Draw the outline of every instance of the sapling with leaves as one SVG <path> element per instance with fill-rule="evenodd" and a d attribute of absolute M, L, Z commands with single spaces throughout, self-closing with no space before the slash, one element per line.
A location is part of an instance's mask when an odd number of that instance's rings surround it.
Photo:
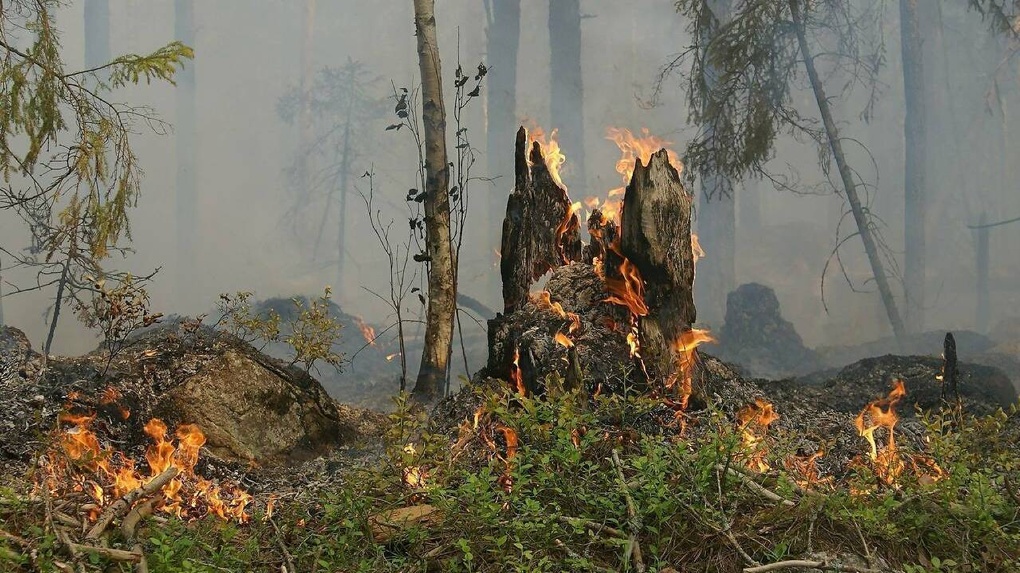
<path fill-rule="evenodd" d="M 162 313 L 151 313 L 149 295 L 142 283 L 137 283 L 129 273 L 118 280 L 96 279 L 86 277 L 96 295 L 85 301 L 75 301 L 78 318 L 85 326 L 99 330 L 103 338 L 103 347 L 107 355 L 106 370 L 113 360 L 129 343 L 130 335 L 140 329 L 154 325 L 163 317 Z"/>
<path fill-rule="evenodd" d="M 173 84 L 174 73 L 193 57 L 192 49 L 175 41 L 147 55 L 125 55 L 99 66 L 81 70 L 68 70 L 60 54 L 60 36 L 54 21 L 54 11 L 61 3 L 56 0 L 16 0 L 0 4 L 0 85 L 5 86 L 0 95 L 0 208 L 12 210 L 29 227 L 31 243 L 25 250 L 1 249 L 14 262 L 7 267 L 35 270 L 35 284 L 17 287 L 8 294 L 56 287 L 57 292 L 50 321 L 50 332 L 43 352 L 48 353 L 64 300 L 82 301 L 85 296 L 99 296 L 85 276 L 112 276 L 103 266 L 112 253 L 124 253 L 123 239 L 130 240 L 129 209 L 135 206 L 141 191 L 141 173 L 130 139 L 139 123 L 163 134 L 167 127 L 149 108 L 122 104 L 111 97 L 117 90 L 132 85 L 161 81 Z"/>

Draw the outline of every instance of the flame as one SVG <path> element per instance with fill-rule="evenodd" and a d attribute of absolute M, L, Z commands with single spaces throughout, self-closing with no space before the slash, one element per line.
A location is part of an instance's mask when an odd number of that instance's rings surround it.
<path fill-rule="evenodd" d="M 74 414 L 65 411 L 58 416 L 58 422 L 72 427 L 58 431 L 55 447 L 47 454 L 48 463 L 44 486 L 58 496 L 69 489 L 87 493 L 95 502 L 96 507 L 90 511 L 90 518 L 95 520 L 105 505 L 144 485 L 172 466 L 178 468 L 178 475 L 163 488 L 158 507 L 163 512 L 185 518 L 195 518 L 209 513 L 242 523 L 250 519 L 246 509 L 252 498 L 248 493 L 236 488 L 224 488 L 195 474 L 194 470 L 205 436 L 196 425 L 182 425 L 176 429 L 177 446 L 167 439 L 167 425 L 157 418 L 145 423 L 144 431 L 155 442 L 146 449 L 145 455 L 149 468 L 147 477 L 138 471 L 134 460 L 122 453 L 100 445 L 98 437 L 89 427 L 96 414 Z M 106 391 L 100 399 L 105 400 L 119 393 Z"/>
<path fill-rule="evenodd" d="M 906 394 L 904 383 L 901 379 L 894 379 L 893 387 L 887 396 L 870 402 L 855 419 L 854 424 L 859 434 L 866 439 L 870 447 L 869 456 L 877 476 L 888 485 L 894 484 L 905 468 L 902 458 L 898 455 L 895 440 L 894 428 L 898 422 L 899 418 L 894 408 Z M 882 450 L 878 450 L 874 433 L 881 428 L 887 429 L 888 439 L 886 447 Z"/>
<path fill-rule="evenodd" d="M 376 334 L 374 328 L 366 324 L 362 317 L 358 316 L 354 316 L 355 322 L 367 344 L 375 347 Z"/>
<path fill-rule="evenodd" d="M 515 347 L 513 360 L 510 373 L 511 380 L 514 384 L 518 392 L 522 396 L 526 396 L 527 392 L 523 382 L 522 376 L 519 365 L 519 348 Z"/>
<path fill-rule="evenodd" d="M 699 260 L 705 256 L 705 253 L 700 244 L 698 235 L 692 232 L 691 235 L 693 261 L 695 265 Z"/>
<path fill-rule="evenodd" d="M 532 301 L 537 307 L 550 310 L 562 318 L 570 321 L 567 334 L 572 334 L 581 328 L 580 316 L 575 313 L 565 311 L 560 303 L 551 301 L 551 292 L 544 290 L 535 293 L 531 293 Z"/>
<path fill-rule="evenodd" d="M 610 294 L 604 301 L 627 307 L 633 316 L 639 317 L 648 315 L 648 308 L 644 300 L 644 284 L 637 266 L 619 252 L 617 244 L 609 248 L 622 259 L 619 268 L 620 278 L 606 275 L 605 279 L 607 289 Z"/>
<path fill-rule="evenodd" d="M 679 382 L 680 405 L 682 410 L 686 409 L 693 386 L 693 374 L 697 359 L 696 348 L 702 344 L 716 341 L 709 331 L 695 328 L 691 328 L 682 332 L 678 338 L 673 342 L 673 349 L 677 355 L 677 367 L 676 372 L 667 382 L 666 387 L 673 387 Z"/>
<path fill-rule="evenodd" d="M 640 351 L 640 342 L 638 334 L 637 326 L 636 324 L 632 326 L 632 330 L 628 333 L 626 341 L 630 349 L 630 356 L 636 358 L 641 358 Z"/>
<path fill-rule="evenodd" d="M 395 353 L 393 353 L 386 356 L 385 359 L 387 362 L 391 361 L 400 355 L 399 351 Z"/>
<path fill-rule="evenodd" d="M 561 332 L 557 332 L 554 337 L 554 341 L 568 349 L 574 346 L 573 342 L 568 336 Z"/>
<path fill-rule="evenodd" d="M 526 156 L 530 165 L 531 150 L 534 142 L 538 143 L 542 150 L 547 169 L 555 183 L 564 189 L 568 188 L 563 182 L 560 175 L 560 169 L 566 161 L 565 155 L 561 150 L 556 138 L 558 130 L 554 129 L 550 132 L 547 140 L 545 132 L 542 128 L 533 123 L 527 130 L 528 139 L 527 143 Z"/>
<path fill-rule="evenodd" d="M 744 454 L 743 461 L 747 468 L 760 473 L 767 471 L 771 468 L 767 461 L 767 449 L 764 442 L 768 427 L 779 418 L 772 404 L 762 398 L 756 398 L 754 404 L 747 405 L 737 413 L 737 426 L 740 431 Z"/>

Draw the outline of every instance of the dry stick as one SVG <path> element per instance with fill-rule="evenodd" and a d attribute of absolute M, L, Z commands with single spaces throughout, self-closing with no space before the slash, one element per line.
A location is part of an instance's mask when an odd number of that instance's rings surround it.
<path fill-rule="evenodd" d="M 129 551 L 104 547 L 78 544 L 68 540 L 64 542 L 72 552 L 78 553 L 83 552 L 94 553 L 114 561 L 129 562 L 138 563 L 143 557 L 143 555 L 134 551 Z"/>
<path fill-rule="evenodd" d="M 740 479 L 751 490 L 765 498 L 778 503 L 781 503 L 786 506 L 792 507 L 796 505 L 793 501 L 788 500 L 759 484 L 750 477 L 738 471 L 731 467 L 726 468 L 721 464 L 717 464 L 716 467 L 719 471 L 724 471 Z"/>
<path fill-rule="evenodd" d="M 642 556 L 640 545 L 637 538 L 638 531 L 640 527 L 640 522 L 633 499 L 627 486 L 627 481 L 623 472 L 623 467 L 617 450 L 615 448 L 612 452 L 612 458 L 616 469 L 619 482 L 625 498 L 629 519 L 629 523 L 630 533 L 628 541 L 628 551 L 633 560 L 635 568 L 639 573 L 643 573 L 646 569 Z"/>
<path fill-rule="evenodd" d="M 97 539 L 115 518 L 126 513 L 138 498 L 152 495 L 163 487 L 178 474 L 178 469 L 172 466 L 141 487 L 135 489 L 123 496 L 107 508 L 87 534 L 85 538 L 89 540 Z"/>
<path fill-rule="evenodd" d="M 799 560 L 787 560 L 754 567 L 743 568 L 743 573 L 765 573 L 769 571 L 791 568 L 809 568 L 846 573 L 883 573 L 882 570 L 876 569 L 849 567 L 837 565 L 831 565 L 823 561 Z"/>
<path fill-rule="evenodd" d="M 126 541 L 130 542 L 135 539 L 136 529 L 141 520 L 151 515 L 154 509 L 155 500 L 150 499 L 135 506 L 127 514 L 122 521 L 121 526 L 121 532 Z"/>
<path fill-rule="evenodd" d="M 292 557 L 285 545 L 283 541 L 283 537 L 281 531 L 273 519 L 271 517 L 267 519 L 276 533 L 278 545 L 282 551 L 286 562 L 285 573 L 296 573 L 296 569 L 294 565 Z"/>
<path fill-rule="evenodd" d="M 627 539 L 628 535 L 621 531 L 610 526 L 592 521 L 580 518 L 568 516 L 557 516 L 558 520 L 571 525 L 575 525 L 579 524 L 587 527 L 593 529 L 596 534 L 601 533 L 605 533 L 613 537 L 621 539 Z"/>

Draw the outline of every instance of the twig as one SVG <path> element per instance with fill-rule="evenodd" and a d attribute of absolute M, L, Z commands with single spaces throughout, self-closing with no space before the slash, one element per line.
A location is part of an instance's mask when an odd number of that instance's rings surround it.
<path fill-rule="evenodd" d="M 883 573 L 882 570 L 876 569 L 849 567 L 829 564 L 824 561 L 798 560 L 788 560 L 752 567 L 743 568 L 743 573 L 765 573 L 769 571 L 791 568 L 811 568 L 829 571 L 834 571 L 844 573 Z"/>
<path fill-rule="evenodd" d="M 0 538 L 10 541 L 19 545 L 24 548 L 31 548 L 31 544 L 28 540 L 16 535 L 0 529 Z"/>
<path fill-rule="evenodd" d="M 139 563 L 143 558 L 143 555 L 139 552 L 131 551 L 88 545 L 78 544 L 68 540 L 64 542 L 73 553 L 87 552 L 96 554 L 115 561 Z"/>
<path fill-rule="evenodd" d="M 618 450 L 614 449 L 612 452 L 612 458 L 615 465 L 620 486 L 623 492 L 626 502 L 629 519 L 630 534 L 628 540 L 628 547 L 627 552 L 633 560 L 635 569 L 639 573 L 643 573 L 646 569 L 645 565 L 643 561 L 641 549 L 637 537 L 638 532 L 641 526 L 639 517 L 624 474 L 622 463 L 619 456 Z"/>
<path fill-rule="evenodd" d="M 594 530 L 596 534 L 601 533 L 605 533 L 613 537 L 621 539 L 627 539 L 628 535 L 621 531 L 610 526 L 592 521 L 580 518 L 568 516 L 557 516 L 558 520 L 571 525 L 575 525 L 579 524 Z"/>
<path fill-rule="evenodd" d="M 278 545 L 282 551 L 286 562 L 286 567 L 281 567 L 287 573 L 296 573 L 296 569 L 293 562 L 293 558 L 284 543 L 282 533 L 274 520 L 271 517 L 267 519 L 276 533 Z"/>
<path fill-rule="evenodd" d="M 98 538 L 115 518 L 126 513 L 138 498 L 152 495 L 163 487 L 178 474 L 178 469 L 172 466 L 141 487 L 137 488 L 126 494 L 108 507 L 87 534 L 85 538 L 90 541 Z"/>
<path fill-rule="evenodd" d="M 133 546 L 132 551 L 139 555 L 139 561 L 135 565 L 135 573 L 148 573 L 147 561 L 141 544 L 137 542 Z"/>
<path fill-rule="evenodd" d="M 150 499 L 137 505 L 130 510 L 124 518 L 121 524 L 121 531 L 124 538 L 129 542 L 134 540 L 138 523 L 143 519 L 151 515 L 154 509 L 155 500 Z"/>
<path fill-rule="evenodd" d="M 726 538 L 748 564 L 754 566 L 758 566 L 759 562 L 752 558 L 742 547 L 732 532 L 731 528 L 727 526 L 723 533 Z M 744 572 L 748 571 L 745 568 Z"/>
<path fill-rule="evenodd" d="M 739 479 L 750 489 L 759 495 L 771 501 L 777 502 L 789 507 L 794 507 L 796 503 L 785 498 L 759 484 L 750 477 L 731 467 L 724 468 L 723 464 L 717 464 L 716 467 L 719 471 L 723 471 Z"/>

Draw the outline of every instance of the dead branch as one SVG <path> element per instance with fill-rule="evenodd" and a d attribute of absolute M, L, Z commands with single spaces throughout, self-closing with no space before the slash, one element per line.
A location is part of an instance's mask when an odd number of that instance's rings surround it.
<path fill-rule="evenodd" d="M 627 553 L 632 557 L 636 571 L 642 573 L 646 570 L 637 536 L 641 526 L 639 517 L 624 474 L 622 463 L 619 456 L 618 450 L 614 449 L 612 452 L 612 457 L 616 470 L 619 483 L 624 495 L 629 516 L 628 523 L 630 531 Z"/>
<path fill-rule="evenodd" d="M 788 560 L 752 567 L 743 568 L 743 573 L 764 573 L 772 571 L 790 568 L 809 568 L 846 573 L 882 573 L 882 570 L 876 569 L 849 567 L 831 564 L 824 561 L 800 560 Z"/>
<path fill-rule="evenodd" d="M 141 520 L 151 515 L 154 509 L 155 500 L 151 499 L 136 505 L 126 514 L 121 524 L 121 531 L 124 538 L 129 542 L 135 540 L 136 529 Z"/>
<path fill-rule="evenodd" d="M 596 534 L 605 533 L 612 537 L 620 539 L 626 539 L 629 537 L 626 533 L 607 525 L 584 519 L 570 516 L 557 516 L 558 521 L 571 525 L 580 525 L 592 529 Z"/>
<path fill-rule="evenodd" d="M 794 507 L 796 503 L 785 498 L 759 484 L 750 477 L 731 467 L 725 467 L 721 464 L 716 464 L 717 471 L 723 471 L 739 479 L 751 490 L 757 494 L 771 501 L 782 504 L 789 507 Z"/>
<path fill-rule="evenodd" d="M 138 563 L 143 559 L 143 555 L 139 552 L 123 550 L 97 546 L 78 544 L 68 540 L 65 543 L 72 553 L 79 554 L 83 552 L 96 554 L 114 561 Z"/>
<path fill-rule="evenodd" d="M 277 543 L 283 553 L 286 563 L 285 567 L 280 568 L 284 569 L 284 573 L 296 573 L 296 569 L 291 555 L 283 541 L 283 536 L 281 531 L 273 519 L 271 517 L 267 519 L 275 531 L 277 538 Z"/>
<path fill-rule="evenodd" d="M 108 507 L 87 534 L 85 539 L 94 540 L 98 538 L 115 518 L 124 515 L 139 498 L 152 495 L 161 489 L 178 474 L 178 469 L 172 466 L 144 485 L 129 492 Z"/>

